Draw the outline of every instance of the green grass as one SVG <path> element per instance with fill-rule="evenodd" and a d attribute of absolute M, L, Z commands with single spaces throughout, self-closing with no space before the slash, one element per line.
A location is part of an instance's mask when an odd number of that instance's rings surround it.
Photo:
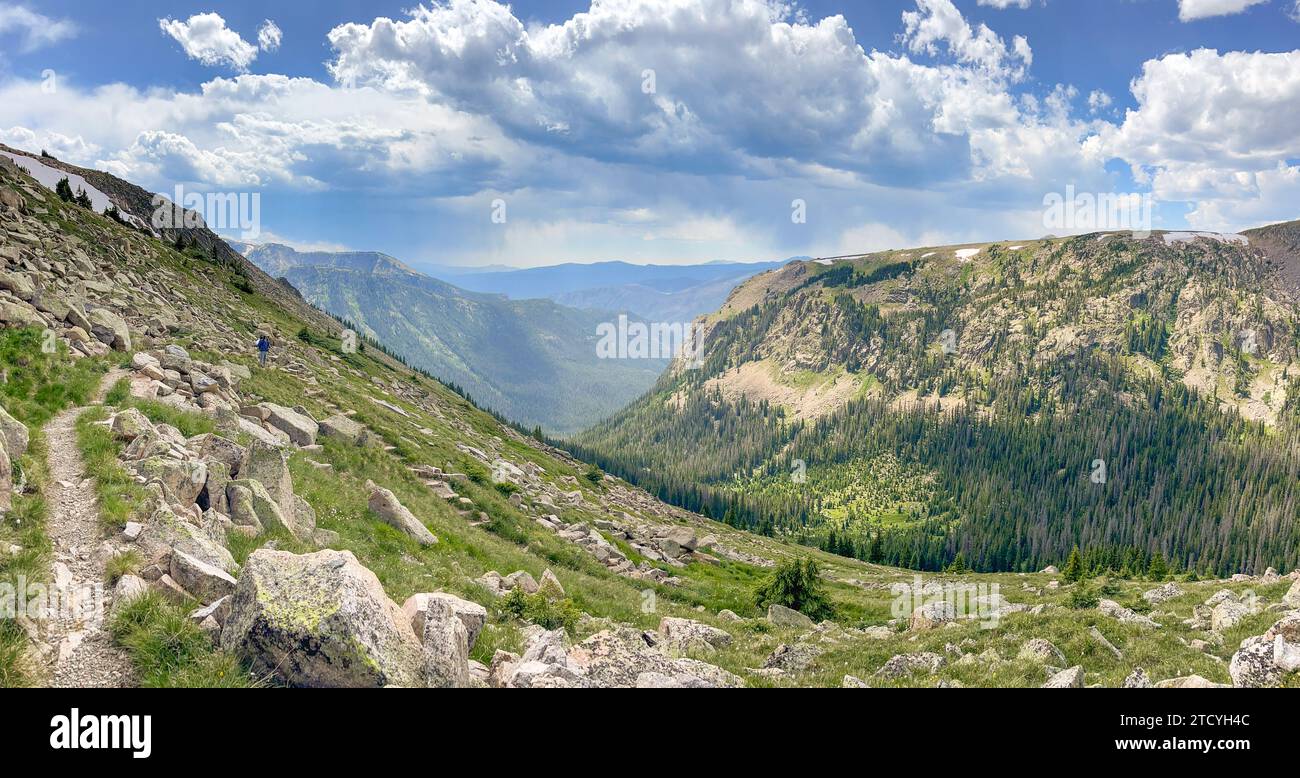
<path fill-rule="evenodd" d="M 110 428 L 99 423 L 110 417 L 110 411 L 104 407 L 95 407 L 83 413 L 76 423 L 78 443 L 85 465 L 87 475 L 93 479 L 98 500 L 101 523 L 111 529 L 120 529 L 146 507 L 148 494 L 135 480 L 118 459 L 121 446 L 113 437 Z"/>
<path fill-rule="evenodd" d="M 139 399 L 132 399 L 126 402 L 126 406 L 135 408 L 155 424 L 167 424 L 176 428 L 187 438 L 195 435 L 212 433 L 216 427 L 213 419 L 196 412 L 186 411 L 158 401 Z"/>
<path fill-rule="evenodd" d="M 62 409 L 86 403 L 93 394 L 105 369 L 104 363 L 91 359 L 73 360 L 61 343 L 52 354 L 43 350 L 44 336 L 42 329 L 0 330 L 0 404 L 30 431 L 30 445 L 25 455 L 13 462 L 15 489 L 12 510 L 0 517 L 0 546 L 18 545 L 23 551 L 15 555 L 0 554 L 0 583 L 16 588 L 19 577 L 32 581 L 45 581 L 50 577 L 51 545 L 44 529 L 49 509 L 43 492 L 49 480 L 43 426 Z M 27 635 L 14 619 L 0 619 L 0 687 L 29 686 L 40 682 L 40 669 L 31 660 Z"/>
<path fill-rule="evenodd" d="M 230 654 L 215 649 L 210 639 L 188 616 L 185 608 L 170 603 L 157 593 L 149 592 L 120 607 L 111 617 L 110 630 L 115 641 L 125 648 L 138 673 L 140 686 L 154 688 L 245 688 L 259 685 Z"/>

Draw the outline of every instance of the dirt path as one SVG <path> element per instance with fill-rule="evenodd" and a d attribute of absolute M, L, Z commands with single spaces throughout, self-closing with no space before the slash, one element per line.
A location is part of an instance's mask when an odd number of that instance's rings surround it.
<path fill-rule="evenodd" d="M 56 650 L 50 684 L 55 687 L 122 687 L 134 685 L 132 667 L 124 651 L 113 645 L 105 623 L 108 589 L 105 583 L 105 566 L 108 555 L 105 545 L 107 535 L 100 523 L 94 486 L 85 471 L 76 436 L 76 421 L 88 406 L 61 411 L 46 427 L 50 479 L 49 494 L 50 516 L 48 530 L 55 552 L 53 579 L 63 604 L 50 612 L 46 639 Z M 116 369 L 105 376 L 93 404 L 100 405 L 106 392 L 128 372 Z"/>

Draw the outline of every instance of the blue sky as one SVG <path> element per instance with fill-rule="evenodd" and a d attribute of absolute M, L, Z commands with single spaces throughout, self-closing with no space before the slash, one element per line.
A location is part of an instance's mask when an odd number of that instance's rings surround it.
<path fill-rule="evenodd" d="M 617 2 L 446 0 L 421 6 L 385 2 L 15 3 L 0 0 L 0 141 L 112 171 L 157 191 L 259 192 L 262 238 L 307 246 L 382 250 L 414 263 L 531 265 L 609 259 L 664 262 L 766 259 L 1041 236 L 1044 195 L 1066 191 L 1152 193 L 1158 228 L 1232 230 L 1300 215 L 1300 3 L 1296 0 L 807 0 L 621 0 Z M 795 200 L 806 204 L 806 221 L 790 219 Z"/>

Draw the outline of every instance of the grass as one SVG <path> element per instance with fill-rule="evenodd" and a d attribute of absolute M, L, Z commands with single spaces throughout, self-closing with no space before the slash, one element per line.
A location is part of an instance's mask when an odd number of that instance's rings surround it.
<path fill-rule="evenodd" d="M 113 437 L 110 428 L 100 423 L 109 418 L 110 412 L 106 407 L 96 407 L 83 412 L 76 425 L 78 443 L 88 475 L 94 480 L 101 521 L 108 529 L 120 529 L 146 506 L 148 493 L 138 484 L 117 458 L 121 447 Z"/>
<path fill-rule="evenodd" d="M 212 433 L 216 427 L 213 419 L 198 413 L 186 411 L 155 400 L 131 399 L 126 402 L 124 406 L 136 408 L 154 424 L 167 424 L 176 428 L 187 438 L 197 435 Z"/>
<path fill-rule="evenodd" d="M 26 454 L 13 462 L 15 489 L 12 509 L 0 518 L 0 547 L 18 546 L 22 550 L 13 556 L 0 552 L 0 584 L 15 590 L 20 577 L 28 581 L 46 581 L 50 577 L 51 545 L 44 529 L 49 514 L 44 492 L 48 479 L 46 448 L 42 427 L 61 410 L 87 402 L 96 389 L 106 365 L 96 359 L 73 360 L 61 343 L 53 353 L 43 350 L 44 335 L 41 329 L 0 330 L 0 405 L 29 429 L 30 441 Z M 0 687 L 30 686 L 41 682 L 41 672 L 30 656 L 28 636 L 16 619 L 0 619 Z"/>
<path fill-rule="evenodd" d="M 137 671 L 141 687 L 153 688 L 246 688 L 260 685 L 246 672 L 232 655 L 215 649 L 210 638 L 188 617 L 186 609 L 171 603 L 155 592 L 148 592 L 124 604 L 111 617 L 110 630 L 115 640 L 126 649 Z"/>

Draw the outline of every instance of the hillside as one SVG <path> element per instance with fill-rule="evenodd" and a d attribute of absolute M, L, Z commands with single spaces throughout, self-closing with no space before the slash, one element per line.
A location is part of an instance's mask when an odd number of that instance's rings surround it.
<path fill-rule="evenodd" d="M 1300 389 L 1295 223 L 1258 229 L 1241 236 L 1163 233 L 1141 241 L 1125 234 L 887 252 L 834 262 L 800 262 L 756 277 L 737 289 L 718 313 L 705 319 L 705 365 L 699 370 L 673 369 L 644 400 L 579 437 L 573 449 L 673 502 L 729 520 L 732 524 L 876 561 L 940 570 L 960 556 L 979 570 L 1033 570 L 1061 559 L 1077 544 L 1115 569 L 1143 569 L 1154 555 L 1205 575 L 1248 573 L 1300 563 Z"/>
<path fill-rule="evenodd" d="M 45 580 L 67 597 L 88 596 L 105 610 L 0 619 L 0 683 L 78 686 L 764 687 L 771 686 L 1280 686 L 1300 682 L 1288 652 L 1300 652 L 1295 610 L 1300 604 L 1300 574 L 1168 583 L 1116 579 L 1074 582 L 1078 570 L 984 576 L 961 571 L 918 579 L 909 571 L 867 564 L 744 532 L 672 506 L 501 424 L 448 389 L 372 349 L 345 353 L 338 325 L 294 296 L 263 296 L 237 261 L 219 262 L 189 233 L 186 250 L 60 199 L 0 161 L 0 370 L 0 458 L 10 463 L 0 481 L 0 583 Z M 276 341 L 270 366 L 259 367 L 249 348 L 258 331 Z"/>
<path fill-rule="evenodd" d="M 598 325 L 618 319 L 611 313 L 565 307 L 543 299 L 512 301 L 498 295 L 476 294 L 418 273 L 392 257 L 373 252 L 298 252 L 284 245 L 241 245 L 248 259 L 272 276 L 285 279 L 316 306 L 350 323 L 358 332 L 386 344 L 413 365 L 464 389 L 476 402 L 530 428 L 538 426 L 560 434 L 572 433 L 614 413 L 648 390 L 667 365 L 667 360 L 600 360 L 597 355 Z"/>

